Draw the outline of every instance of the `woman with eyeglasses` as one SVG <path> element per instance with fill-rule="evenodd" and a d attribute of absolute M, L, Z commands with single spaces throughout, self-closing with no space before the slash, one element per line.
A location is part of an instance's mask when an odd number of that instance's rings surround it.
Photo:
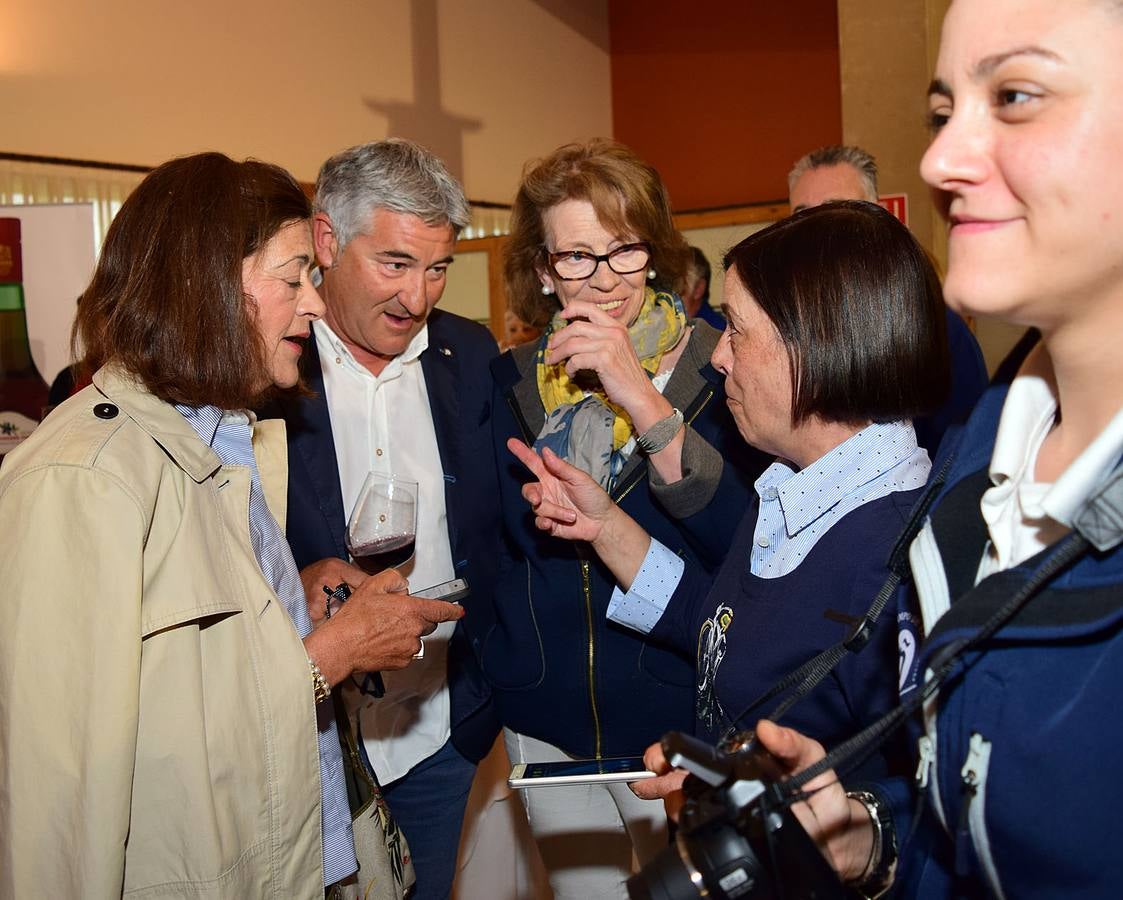
<path fill-rule="evenodd" d="M 542 534 L 535 527 L 520 493 L 528 474 L 505 449 L 508 438 L 551 450 L 591 475 L 618 504 L 674 552 L 711 570 L 722 561 L 732 535 L 726 524 L 739 518 L 764 459 L 740 440 L 709 358 L 721 334 L 703 321 L 687 319 L 676 291 L 690 258 L 690 249 L 673 225 L 667 193 L 656 171 L 619 144 L 597 141 L 563 147 L 528 168 L 515 200 L 505 273 L 510 305 L 523 320 L 546 328 L 541 340 L 506 353 L 494 363 L 493 431 L 498 454 L 507 551 L 491 613 L 473 613 L 471 627 L 485 673 L 492 687 L 512 763 L 636 755 L 668 729 L 689 729 L 693 723 L 694 671 L 692 655 L 645 643 L 642 636 L 605 620 L 616 581 L 587 546 Z M 524 790 L 524 802 L 557 898 L 622 896 L 634 856 L 643 861 L 665 846 L 665 818 L 661 804 L 638 800 L 623 784 Z"/>

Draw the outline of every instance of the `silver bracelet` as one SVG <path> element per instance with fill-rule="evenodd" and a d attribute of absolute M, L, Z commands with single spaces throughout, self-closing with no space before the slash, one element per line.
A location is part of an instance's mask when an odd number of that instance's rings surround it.
<path fill-rule="evenodd" d="M 867 791 L 847 791 L 846 797 L 857 801 L 864 807 L 871 820 L 874 831 L 870 856 L 860 876 L 848 884 L 861 896 L 873 900 L 884 895 L 892 885 L 897 861 L 897 851 L 895 831 L 891 815 L 877 796 Z"/>
<path fill-rule="evenodd" d="M 683 412 L 674 407 L 671 415 L 661 419 L 636 438 L 637 447 L 645 454 L 649 455 L 659 452 L 669 445 L 683 426 L 684 420 Z"/>

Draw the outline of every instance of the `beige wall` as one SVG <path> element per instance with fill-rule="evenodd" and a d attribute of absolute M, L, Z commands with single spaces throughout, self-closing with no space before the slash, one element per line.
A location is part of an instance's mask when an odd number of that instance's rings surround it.
<path fill-rule="evenodd" d="M 844 141 L 865 147 L 876 155 L 880 170 L 880 192 L 909 194 L 910 226 L 921 242 L 933 252 L 943 269 L 947 260 L 946 228 L 931 201 L 929 192 L 919 173 L 919 163 L 930 139 L 925 124 L 927 86 L 935 70 L 941 23 L 951 0 L 838 0 Z M 972 324 L 991 372 L 1022 334 L 1022 329 L 981 319 Z"/>
<path fill-rule="evenodd" d="M 711 266 L 711 274 L 709 304 L 716 308 L 720 308 L 723 294 L 725 273 L 721 264 L 725 253 L 747 236 L 766 227 L 771 223 L 759 222 L 750 224 L 732 225 L 704 228 L 687 229 L 682 232 L 690 244 L 702 250 Z"/>
<path fill-rule="evenodd" d="M 927 86 L 932 76 L 938 40 L 938 27 L 949 0 L 838 0 L 838 9 L 844 142 L 864 147 L 875 155 L 880 168 L 880 193 L 907 193 L 909 202 L 910 226 L 921 242 L 941 256 L 942 243 L 936 239 L 942 230 L 936 224 L 928 190 L 917 170 L 929 138 L 925 124 Z"/>
<path fill-rule="evenodd" d="M 490 326 L 490 311 L 488 257 L 486 252 L 473 250 L 470 242 L 462 242 L 457 249 L 454 264 L 449 268 L 445 290 L 440 303 L 440 308 L 478 321 Z"/>
<path fill-rule="evenodd" d="M 175 155 L 215 148 L 236 157 L 254 156 L 281 164 L 311 182 L 326 155 L 351 144 L 392 135 L 416 138 L 437 151 L 464 180 L 471 198 L 509 203 L 524 162 L 568 140 L 609 133 L 612 125 L 607 0 L 335 0 L 313 5 L 295 0 L 146 0 L 4 0 L 5 26 L 0 32 L 0 109 L 5 110 L 1 151 L 150 165 Z"/>

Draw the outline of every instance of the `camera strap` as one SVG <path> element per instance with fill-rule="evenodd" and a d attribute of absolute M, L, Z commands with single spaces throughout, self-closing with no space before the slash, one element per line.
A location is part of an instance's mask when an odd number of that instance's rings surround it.
<path fill-rule="evenodd" d="M 766 714 L 757 716 L 776 721 L 808 694 L 849 654 L 859 652 L 868 644 L 878 620 L 889 600 L 910 573 L 908 555 L 910 545 L 922 528 L 931 507 L 944 485 L 955 455 L 950 453 L 930 480 L 924 493 L 914 506 L 907 522 L 892 548 L 887 564 L 890 574 L 877 593 L 866 612 L 855 624 L 844 640 L 813 657 L 794 670 L 749 704 L 731 720 L 731 725 L 723 737 L 728 738 L 741 727 L 752 727 L 742 721 L 774 699 L 787 693 L 786 697 Z"/>
<path fill-rule="evenodd" d="M 1049 554 L 1015 593 L 974 633 L 950 643 L 934 656 L 929 667 L 931 675 L 922 686 L 897 707 L 856 735 L 836 747 L 821 760 L 785 782 L 785 787 L 793 800 L 798 799 L 803 786 L 823 772 L 841 765 L 859 761 L 883 743 L 904 721 L 921 707 L 953 673 L 961 673 L 967 667 L 962 658 L 967 651 L 977 648 L 1005 625 L 1038 593 L 1062 571 L 1086 553 L 1092 545 L 1081 533 L 1074 531 L 1051 546 Z M 971 597 L 969 592 L 959 602 Z"/>
<path fill-rule="evenodd" d="M 973 633 L 951 642 L 935 653 L 928 667 L 931 674 L 924 684 L 897 707 L 856 735 L 834 748 L 824 758 L 781 784 L 789 801 L 805 799 L 802 787 L 825 771 L 859 761 L 883 743 L 893 731 L 935 694 L 939 687 L 955 675 L 961 676 L 972 663 L 963 657 L 970 651 L 978 649 L 1012 619 L 1055 578 L 1092 549 L 1105 553 L 1123 543 L 1123 466 L 1119 466 L 1075 516 L 1072 531 L 1044 551 L 1042 560 L 1016 591 Z M 972 590 L 956 602 L 969 602 Z"/>

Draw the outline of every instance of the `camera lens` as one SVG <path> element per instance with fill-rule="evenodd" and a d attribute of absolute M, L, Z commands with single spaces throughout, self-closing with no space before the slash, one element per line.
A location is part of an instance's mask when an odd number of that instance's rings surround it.
<path fill-rule="evenodd" d="M 628 879 L 627 884 L 628 896 L 634 900 L 675 900 L 699 896 L 700 892 L 692 880 L 677 846 L 672 845 L 659 853 L 638 873 Z"/>
<path fill-rule="evenodd" d="M 719 898 L 735 897 L 747 899 L 767 896 L 769 881 L 748 841 L 731 824 L 721 822 L 715 827 L 707 827 L 689 834 L 679 831 L 675 844 L 663 851 L 626 883 L 630 897 L 645 900 L 682 900 L 704 896 Z"/>

